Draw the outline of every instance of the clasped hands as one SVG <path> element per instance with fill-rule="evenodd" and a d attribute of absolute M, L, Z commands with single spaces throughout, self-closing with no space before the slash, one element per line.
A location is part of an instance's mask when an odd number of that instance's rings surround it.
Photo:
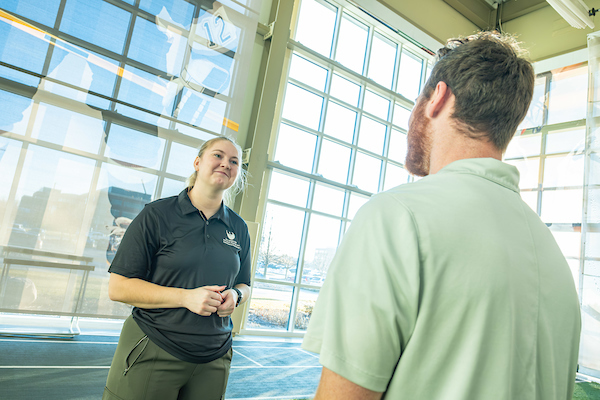
<path fill-rule="evenodd" d="M 237 300 L 237 293 L 232 289 L 225 290 L 226 286 L 205 286 L 187 290 L 186 289 L 183 303 L 187 309 L 201 316 L 209 316 L 216 312 L 219 317 L 226 317 L 232 314 L 235 308 Z"/>

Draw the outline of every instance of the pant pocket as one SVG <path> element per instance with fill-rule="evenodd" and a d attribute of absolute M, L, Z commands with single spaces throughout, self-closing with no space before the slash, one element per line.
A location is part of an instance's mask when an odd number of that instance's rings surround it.
<path fill-rule="evenodd" d="M 125 368 L 123 372 L 123 376 L 125 376 L 133 366 L 142 354 L 148 345 L 149 339 L 147 335 L 144 335 L 134 346 L 129 353 L 125 359 Z"/>

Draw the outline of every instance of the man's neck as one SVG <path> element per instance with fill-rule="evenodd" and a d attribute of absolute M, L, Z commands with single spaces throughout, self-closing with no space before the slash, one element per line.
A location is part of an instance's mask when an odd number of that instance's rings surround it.
<path fill-rule="evenodd" d="M 447 129 L 437 135 L 434 134 L 430 159 L 430 174 L 435 174 L 447 165 L 457 160 L 475 158 L 493 158 L 502 161 L 502 152 L 498 149 L 489 140 L 481 139 L 472 139 L 463 134 L 452 129 Z"/>

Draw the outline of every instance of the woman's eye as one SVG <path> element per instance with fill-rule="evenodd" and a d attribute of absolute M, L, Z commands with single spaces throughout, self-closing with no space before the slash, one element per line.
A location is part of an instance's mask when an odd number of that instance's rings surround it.
<path fill-rule="evenodd" d="M 235 165 L 238 165 L 238 161 L 236 160 L 231 160 L 231 163 Z"/>
<path fill-rule="evenodd" d="M 221 154 L 217 153 L 215 153 L 214 156 L 218 158 L 221 158 L 222 157 Z"/>

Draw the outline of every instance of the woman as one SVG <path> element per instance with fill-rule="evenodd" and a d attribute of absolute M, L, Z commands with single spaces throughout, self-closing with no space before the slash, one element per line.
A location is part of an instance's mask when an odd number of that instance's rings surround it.
<path fill-rule="evenodd" d="M 205 142 L 194 162 L 195 173 L 188 179 L 188 187 L 177 196 L 161 199 L 148 204 L 133 221 L 127 230 L 110 268 L 109 297 L 113 300 L 134 305 L 132 315 L 125 321 L 109 373 L 103 399 L 222 399 L 225 392 L 232 354 L 231 321 L 230 317 L 236 306 L 248 299 L 250 294 L 250 243 L 247 226 L 239 216 L 222 203 L 228 189 L 242 189 L 244 172 L 240 166 L 242 157 L 241 148 L 228 138 L 219 137 Z"/>

